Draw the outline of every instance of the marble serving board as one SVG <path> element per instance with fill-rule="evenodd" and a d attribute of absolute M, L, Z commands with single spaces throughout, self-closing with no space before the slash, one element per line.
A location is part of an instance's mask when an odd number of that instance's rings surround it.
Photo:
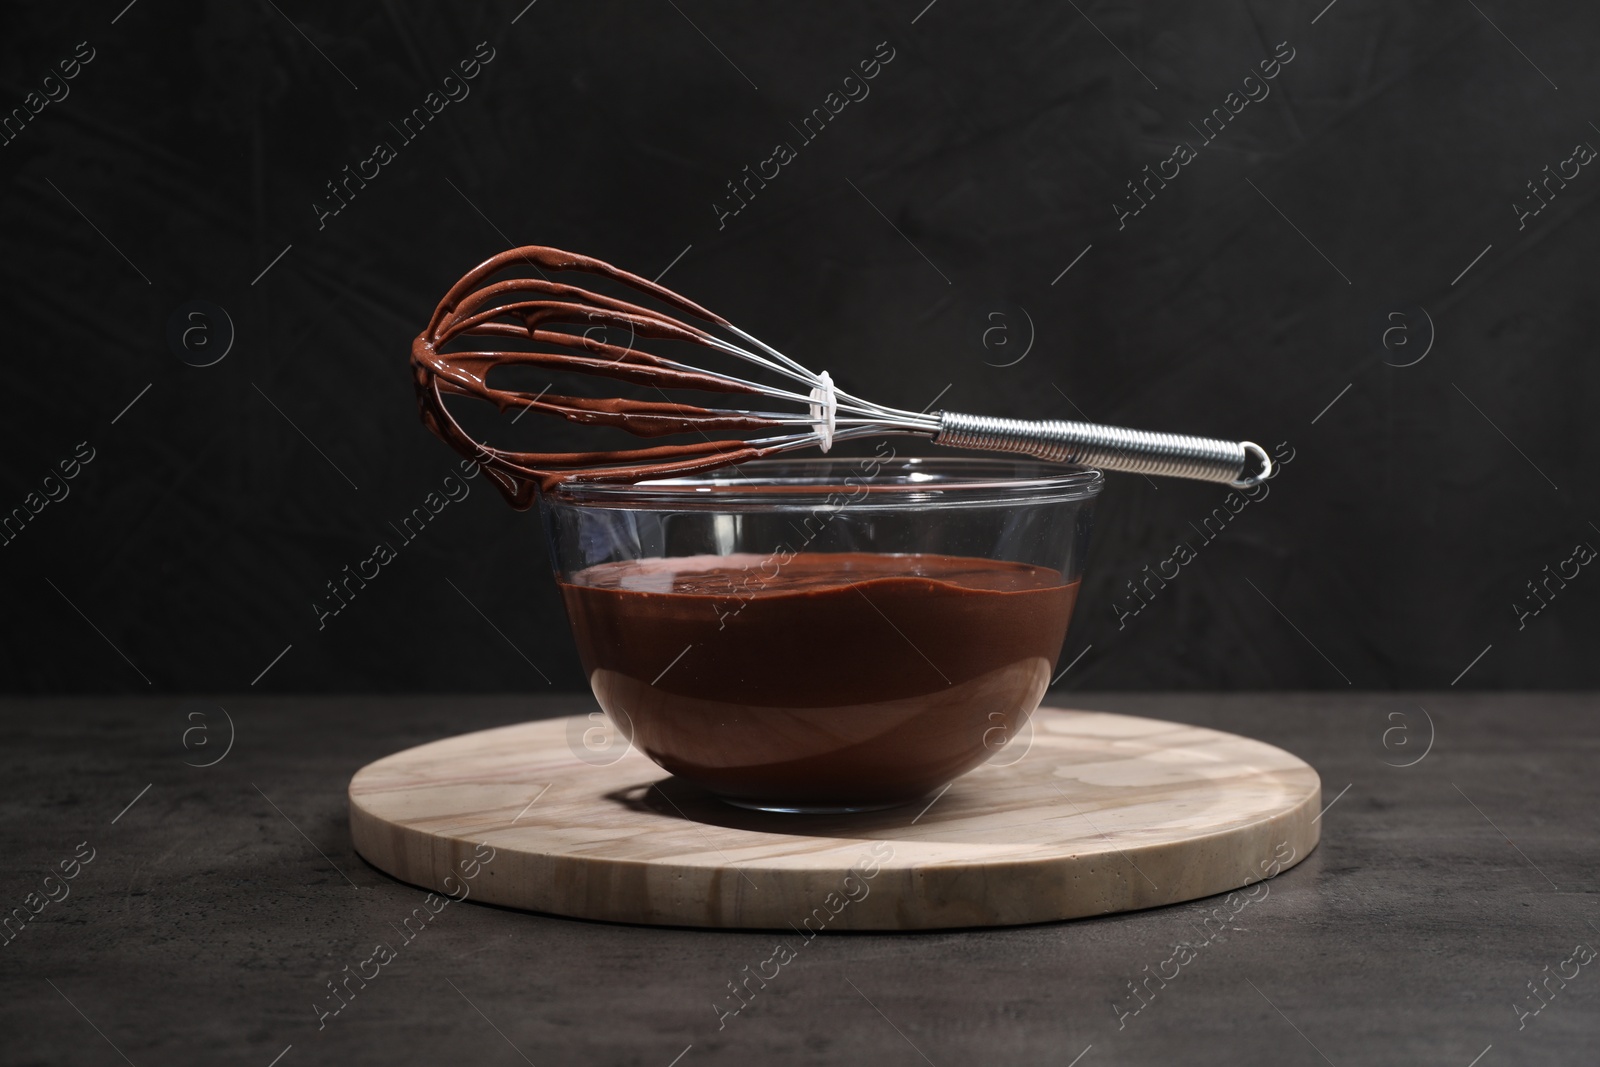
<path fill-rule="evenodd" d="M 1310 766 L 1275 746 L 1214 730 L 1118 714 L 1041 708 L 1025 731 L 986 764 L 921 802 L 891 811 L 829 816 L 768 814 L 733 808 L 672 777 L 635 749 L 600 759 L 582 743 L 597 724 L 583 717 L 532 722 L 451 737 L 391 755 L 360 769 L 349 785 L 350 826 L 356 849 L 374 866 L 406 882 L 454 896 L 564 916 L 647 924 L 810 931 L 956 928 L 1018 924 L 1106 914 L 1190 900 L 1246 886 L 1294 865 L 1316 847 L 1321 780 Z"/>

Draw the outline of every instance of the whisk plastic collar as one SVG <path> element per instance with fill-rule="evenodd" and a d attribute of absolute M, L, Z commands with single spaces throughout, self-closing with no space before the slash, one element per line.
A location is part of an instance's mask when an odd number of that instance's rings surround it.
<path fill-rule="evenodd" d="M 810 390 L 809 416 L 813 427 L 819 438 L 819 449 L 826 454 L 831 448 L 836 428 L 838 404 L 836 392 L 829 372 L 824 371 L 817 375 L 818 384 Z"/>

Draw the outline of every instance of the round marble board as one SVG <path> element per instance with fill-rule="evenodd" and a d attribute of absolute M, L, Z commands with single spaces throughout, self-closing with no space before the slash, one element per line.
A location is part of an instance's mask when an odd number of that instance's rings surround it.
<path fill-rule="evenodd" d="M 360 769 L 348 787 L 354 847 L 374 866 L 410 884 L 495 904 L 581 918 L 664 925 L 797 930 L 933 929 L 1019 924 L 1105 914 L 1181 902 L 1242 887 L 1295 864 L 1316 846 L 1321 781 L 1312 767 L 1276 747 L 1215 730 L 1117 714 L 1040 708 L 1031 727 L 984 765 L 924 801 L 885 812 L 824 816 L 768 814 L 733 808 L 668 775 L 635 749 L 604 765 L 580 741 L 595 724 L 581 717 L 531 722 L 452 737 L 394 754 Z"/>

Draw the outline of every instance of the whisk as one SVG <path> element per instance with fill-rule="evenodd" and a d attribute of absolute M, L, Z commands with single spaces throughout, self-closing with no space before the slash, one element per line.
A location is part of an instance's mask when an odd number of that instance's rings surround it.
<path fill-rule="evenodd" d="M 541 246 L 525 246 L 495 255 L 466 274 L 447 292 L 412 347 L 412 365 L 424 424 L 459 452 L 479 463 L 516 507 L 527 508 L 538 490 L 566 481 L 628 482 L 702 472 L 759 457 L 812 447 L 828 451 L 835 442 L 888 435 L 913 435 L 958 448 L 1018 454 L 1055 462 L 1150 475 L 1180 477 L 1247 487 L 1271 477 L 1272 461 L 1259 444 L 1111 427 L 1086 422 L 998 418 L 947 411 L 914 412 L 877 404 L 838 389 L 827 372 L 812 371 L 733 324 L 665 287 L 590 257 Z M 581 424 L 618 427 L 642 438 L 699 433 L 705 440 L 612 451 L 514 453 L 481 444 L 464 430 L 445 406 L 446 395 L 473 396 L 496 404 L 501 410 L 530 409 Z M 512 365 L 585 373 L 657 389 L 663 400 L 580 397 L 500 388 L 487 384 L 491 370 Z M 777 386 L 691 365 L 635 347 L 638 340 L 694 343 L 752 365 L 785 382 Z M 639 291 L 693 321 L 549 278 L 547 271 L 595 274 Z M 702 406 L 670 400 L 666 387 L 750 396 L 795 406 L 789 411 Z M 496 273 L 529 265 L 541 275 L 490 281 Z M 497 350 L 495 338 L 546 346 L 535 350 Z M 706 431 L 763 431 L 762 435 L 713 440 Z M 614 328 L 629 335 L 625 346 L 594 335 Z M 457 338 L 474 346 L 444 351 Z"/>

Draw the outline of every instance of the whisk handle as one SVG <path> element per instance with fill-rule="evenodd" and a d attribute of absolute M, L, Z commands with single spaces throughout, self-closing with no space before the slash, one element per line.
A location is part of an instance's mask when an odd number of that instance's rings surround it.
<path fill-rule="evenodd" d="M 1237 442 L 1179 434 L 1151 432 L 1065 420 L 1023 420 L 940 412 L 935 443 L 961 448 L 1019 454 L 1054 462 L 1095 467 L 1106 470 L 1185 478 L 1248 487 L 1265 480 L 1272 475 L 1273 463 L 1264 449 L 1252 442 Z M 1255 471 L 1245 473 L 1253 456 Z"/>

